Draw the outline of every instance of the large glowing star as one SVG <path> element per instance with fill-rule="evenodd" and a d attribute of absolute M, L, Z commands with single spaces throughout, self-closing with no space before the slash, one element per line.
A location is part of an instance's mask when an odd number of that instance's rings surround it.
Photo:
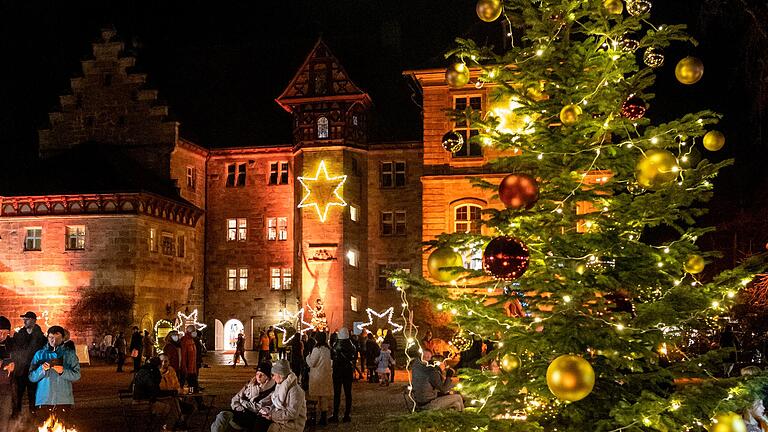
<path fill-rule="evenodd" d="M 302 308 L 294 315 L 293 320 L 287 319 L 280 323 L 273 325 L 274 328 L 283 334 L 282 339 L 283 345 L 287 345 L 296 335 L 301 335 L 314 328 L 312 325 L 304 320 L 304 308 Z M 294 324 L 295 319 L 296 328 L 294 332 L 288 337 L 290 326 Z"/>
<path fill-rule="evenodd" d="M 394 311 L 394 307 L 390 307 L 384 311 L 379 313 L 367 307 L 366 311 L 368 316 L 368 323 L 359 324 L 357 327 L 361 330 L 373 324 L 374 320 L 373 317 L 375 316 L 380 319 L 386 317 L 388 325 L 392 326 L 392 334 L 402 330 L 403 326 L 392 321 Z"/>
<path fill-rule="evenodd" d="M 187 315 L 181 312 L 177 312 L 177 317 L 174 324 L 174 329 L 184 334 L 186 327 L 192 325 L 197 331 L 202 330 L 208 326 L 202 323 L 198 322 L 198 311 L 196 308 L 191 314 Z"/>
<path fill-rule="evenodd" d="M 325 166 L 324 160 L 319 164 L 314 178 L 298 176 L 298 180 L 304 188 L 305 193 L 301 201 L 298 205 L 299 208 L 308 207 L 315 207 L 321 222 L 325 222 L 330 206 L 339 206 L 343 207 L 347 205 L 346 201 L 342 198 L 340 191 L 346 180 L 347 176 L 330 177 Z"/>

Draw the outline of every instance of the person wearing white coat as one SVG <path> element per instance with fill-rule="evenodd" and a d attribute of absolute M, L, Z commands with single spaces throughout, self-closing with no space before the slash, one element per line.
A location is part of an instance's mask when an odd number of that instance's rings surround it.
<path fill-rule="evenodd" d="M 319 425 L 323 426 L 327 424 L 327 413 L 329 410 L 333 394 L 332 367 L 331 352 L 326 339 L 327 335 L 323 332 L 319 332 L 314 335 L 316 344 L 309 356 L 307 356 L 306 361 L 310 369 L 309 378 L 308 399 L 317 400 L 317 408 L 320 413 Z"/>

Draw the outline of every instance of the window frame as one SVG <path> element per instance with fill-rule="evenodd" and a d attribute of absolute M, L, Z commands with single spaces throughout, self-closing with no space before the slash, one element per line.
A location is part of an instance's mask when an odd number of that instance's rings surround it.
<path fill-rule="evenodd" d="M 152 253 L 157 253 L 158 251 L 158 247 L 157 228 L 154 228 L 150 227 L 149 230 L 148 244 L 149 250 Z"/>
<path fill-rule="evenodd" d="M 238 269 L 234 268 L 228 267 L 226 272 L 227 286 L 227 291 L 237 291 L 238 275 Z"/>
<path fill-rule="evenodd" d="M 273 265 L 269 267 L 269 277 L 270 283 L 269 287 L 270 291 L 288 291 L 292 290 L 292 268 L 279 265 Z"/>
<path fill-rule="evenodd" d="M 346 260 L 348 265 L 355 268 L 359 268 L 360 264 L 360 253 L 357 249 L 353 248 L 351 248 L 347 251 L 346 256 Z"/>
<path fill-rule="evenodd" d="M 377 262 L 376 287 L 374 288 L 378 291 L 397 290 L 393 283 L 389 282 L 385 274 L 385 271 L 392 270 L 401 270 L 410 273 L 411 271 L 411 262 Z"/>
<path fill-rule="evenodd" d="M 354 222 L 359 222 L 360 208 L 359 206 L 354 204 L 350 204 L 349 209 L 350 207 L 350 219 Z"/>
<path fill-rule="evenodd" d="M 196 167 L 192 166 L 186 166 L 186 172 L 187 186 L 188 190 L 193 192 L 196 191 L 196 187 L 197 173 Z"/>
<path fill-rule="evenodd" d="M 225 183 L 225 187 L 229 188 L 240 187 L 245 187 L 246 185 L 247 178 L 246 174 L 247 170 L 247 164 L 244 162 L 235 162 L 226 164 L 226 170 L 227 174 Z"/>
<path fill-rule="evenodd" d="M 66 225 L 65 228 L 65 250 L 70 251 L 74 251 L 85 250 L 86 236 L 86 225 Z M 73 248 L 69 242 L 74 238 L 75 240 L 75 245 Z M 75 229 L 74 235 L 70 230 Z M 80 232 L 80 228 L 82 228 L 82 235 Z"/>
<path fill-rule="evenodd" d="M 184 234 L 178 234 L 176 239 L 177 245 L 176 251 L 177 253 L 177 257 L 182 258 L 184 258 L 186 254 L 186 239 Z"/>
<path fill-rule="evenodd" d="M 247 240 L 247 218 L 226 218 L 226 238 L 227 242 L 242 242 Z"/>
<path fill-rule="evenodd" d="M 379 186 L 383 189 L 393 189 L 406 187 L 408 182 L 407 179 L 407 162 L 404 160 L 379 161 Z"/>
<path fill-rule="evenodd" d="M 474 203 L 464 203 L 454 206 L 452 214 L 453 218 L 453 233 L 470 233 L 481 234 L 482 226 L 479 222 L 476 228 L 473 228 L 473 221 L 482 221 L 482 212 L 483 208 L 481 205 Z M 458 216 L 459 210 L 464 208 L 468 209 L 466 213 L 467 217 L 466 219 L 459 219 Z M 472 208 L 478 208 L 478 217 L 475 219 L 472 218 Z M 466 224 L 466 230 L 459 230 L 459 224 Z"/>
<path fill-rule="evenodd" d="M 479 129 L 473 128 L 469 119 L 465 119 L 463 124 L 458 122 L 454 122 L 452 130 L 462 135 L 465 143 L 459 151 L 451 154 L 451 159 L 457 159 L 482 158 L 484 155 L 481 143 L 471 143 L 472 137 L 479 135 Z M 482 116 L 484 104 L 482 95 L 474 94 L 463 94 L 461 95 L 454 95 L 452 107 L 455 112 L 459 110 L 457 102 L 461 100 L 464 101 L 464 110 L 469 107 L 476 111 Z M 479 104 L 478 108 L 474 108 L 472 104 L 472 99 L 479 99 Z M 474 149 L 478 151 L 475 153 L 471 152 Z"/>
<path fill-rule="evenodd" d="M 23 251 L 42 251 L 42 244 L 43 226 L 37 227 L 25 227 L 25 236 L 23 246 Z M 30 236 L 30 231 L 35 231 L 39 232 L 39 236 Z M 28 247 L 28 241 L 32 239 L 32 247 Z M 37 247 L 34 245 L 37 244 Z"/>
<path fill-rule="evenodd" d="M 328 118 L 325 116 L 319 116 L 316 121 L 316 135 L 317 139 L 330 139 L 330 127 Z"/>
<path fill-rule="evenodd" d="M 288 241 L 288 217 L 277 217 L 277 241 Z"/>
<path fill-rule="evenodd" d="M 176 242 L 174 236 L 171 232 L 166 231 L 162 231 L 160 238 L 160 249 L 162 254 L 166 256 L 174 256 L 176 251 L 175 250 L 175 244 Z M 169 246 L 170 244 L 169 249 L 166 249 L 166 242 Z M 166 239 L 170 239 L 167 243 Z"/>
<path fill-rule="evenodd" d="M 277 241 L 277 217 L 268 217 L 266 226 L 267 230 L 267 241 Z"/>

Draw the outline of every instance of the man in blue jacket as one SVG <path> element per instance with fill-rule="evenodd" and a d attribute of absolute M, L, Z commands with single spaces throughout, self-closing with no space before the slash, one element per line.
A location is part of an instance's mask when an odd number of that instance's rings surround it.
<path fill-rule="evenodd" d="M 81 379 L 80 366 L 73 343 L 68 340 L 68 332 L 60 326 L 54 325 L 47 330 L 48 345 L 36 352 L 30 366 L 29 381 L 37 383 L 36 404 L 38 408 L 43 407 L 47 411 L 51 412 L 55 411 L 56 416 L 66 421 L 66 416 L 74 404 L 74 400 L 72 388 L 72 383 Z"/>

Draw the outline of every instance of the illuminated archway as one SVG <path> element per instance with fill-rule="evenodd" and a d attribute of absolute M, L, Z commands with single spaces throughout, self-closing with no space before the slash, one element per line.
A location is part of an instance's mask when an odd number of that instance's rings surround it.
<path fill-rule="evenodd" d="M 224 328 L 224 350 L 234 350 L 236 347 L 237 338 L 240 333 L 244 333 L 244 326 L 241 321 L 235 319 L 231 319 L 225 323 Z"/>

